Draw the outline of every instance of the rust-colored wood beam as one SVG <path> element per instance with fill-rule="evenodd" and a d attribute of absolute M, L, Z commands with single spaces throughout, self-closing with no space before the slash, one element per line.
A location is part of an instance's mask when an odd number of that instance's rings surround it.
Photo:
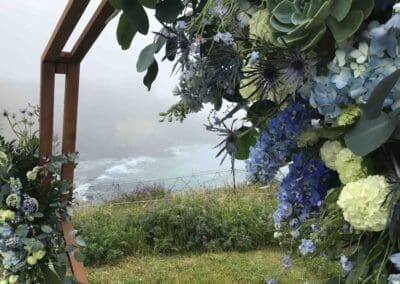
<path fill-rule="evenodd" d="M 50 157 L 52 153 L 53 144 L 53 132 L 54 110 L 54 103 L 55 81 L 55 63 L 41 63 L 41 72 L 40 95 L 40 120 L 39 124 L 40 132 L 39 136 L 40 140 L 39 152 L 41 165 L 43 165 L 48 157 Z M 44 188 L 48 187 L 48 181 L 44 181 Z"/>
<path fill-rule="evenodd" d="M 88 52 L 101 33 L 107 25 L 107 21 L 114 12 L 115 10 L 110 4 L 108 0 L 103 0 L 95 12 L 88 24 L 75 44 L 71 52 L 71 62 L 81 62 Z"/>
<path fill-rule="evenodd" d="M 59 56 L 77 24 L 84 12 L 90 0 L 69 0 L 69 1 L 54 31 L 42 56 L 42 62 L 55 62 Z"/>
<path fill-rule="evenodd" d="M 65 81 L 64 111 L 63 122 L 62 151 L 63 154 L 75 153 L 76 149 L 77 124 L 78 114 L 79 83 L 80 71 L 80 63 L 67 65 Z M 78 283 L 87 284 L 88 283 L 87 275 L 83 263 L 77 261 L 72 252 L 70 253 L 69 258 L 71 269 Z M 74 162 L 70 162 L 62 166 L 61 178 L 72 183 L 74 178 Z M 70 233 L 72 230 L 72 225 L 70 220 L 65 220 L 62 224 L 66 244 L 75 245 L 74 235 L 72 237 Z M 68 201 L 72 199 L 72 191 L 68 197 Z"/>

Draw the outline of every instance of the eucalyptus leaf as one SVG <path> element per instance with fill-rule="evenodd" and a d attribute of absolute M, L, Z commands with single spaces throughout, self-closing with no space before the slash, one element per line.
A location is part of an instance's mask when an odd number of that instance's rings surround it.
<path fill-rule="evenodd" d="M 149 21 L 146 13 L 141 3 L 137 0 L 122 0 L 122 9 L 124 13 L 130 22 L 137 31 L 145 35 L 148 33 L 149 29 Z"/>
<path fill-rule="evenodd" d="M 237 141 L 236 145 L 237 149 L 235 158 L 239 160 L 244 160 L 248 159 L 250 147 L 255 145 L 257 141 L 258 134 L 257 130 L 253 129 L 251 129 L 248 127 L 241 127 L 236 133 L 238 137 L 237 136 Z M 245 133 L 244 135 L 242 134 Z"/>
<path fill-rule="evenodd" d="M 157 45 L 153 43 L 149 45 L 142 50 L 139 56 L 136 66 L 138 72 L 143 72 L 147 70 L 153 63 L 155 59 L 154 60 L 154 55 L 157 49 Z"/>
<path fill-rule="evenodd" d="M 151 89 L 152 84 L 155 80 L 157 76 L 158 72 L 158 64 L 156 60 L 155 59 L 148 69 L 143 81 L 145 86 L 149 89 L 147 90 L 150 91 Z"/>
<path fill-rule="evenodd" d="M 41 230 L 45 233 L 50 234 L 53 230 L 50 226 L 46 225 L 42 225 L 44 226 L 41 226 Z"/>
<path fill-rule="evenodd" d="M 140 0 L 140 1 L 144 7 L 148 8 L 153 9 L 157 6 L 156 5 L 157 0 Z"/>
<path fill-rule="evenodd" d="M 109 0 L 109 2 L 115 9 L 120 10 L 122 9 L 122 0 Z"/>
<path fill-rule="evenodd" d="M 345 134 L 345 142 L 347 147 L 351 149 L 353 153 L 360 156 L 364 156 L 372 152 L 377 149 L 389 140 L 397 126 L 398 122 L 398 118 L 390 118 L 387 114 L 382 112 L 378 118 L 371 120 L 369 120 L 364 117 L 361 118 L 357 123 L 350 131 Z"/>
<path fill-rule="evenodd" d="M 80 262 L 84 262 L 85 258 L 83 254 L 78 250 L 75 250 L 74 252 L 74 256 L 77 261 Z"/>
<path fill-rule="evenodd" d="M 24 238 L 28 235 L 29 231 L 27 227 L 28 226 L 20 225 L 16 228 L 15 233 L 16 235 L 22 238 Z"/>
<path fill-rule="evenodd" d="M 77 236 L 75 239 L 76 244 L 82 247 L 85 247 L 86 245 L 85 241 L 84 240 L 81 236 Z"/>
<path fill-rule="evenodd" d="M 183 5 L 181 0 L 164 0 L 156 4 L 156 15 L 157 19 L 161 22 L 168 23 L 173 23 L 176 19 L 182 12 L 184 8 L 184 5 Z"/>
<path fill-rule="evenodd" d="M 254 124 L 256 124 L 261 118 L 267 119 L 272 115 L 273 115 L 275 111 L 277 106 L 275 105 L 277 104 L 272 101 L 268 100 L 261 100 L 263 101 L 258 101 L 252 104 L 247 112 L 247 119 L 253 123 Z"/>
<path fill-rule="evenodd" d="M 368 101 L 363 110 L 365 116 L 369 119 L 373 119 L 379 116 L 384 105 L 384 101 L 394 87 L 398 81 L 400 77 L 400 69 L 394 72 L 382 80 L 376 87 L 372 92 Z"/>
<path fill-rule="evenodd" d="M 118 42 L 123 50 L 126 50 L 130 48 L 132 42 L 134 37 L 137 32 L 136 28 L 134 27 L 128 19 L 126 15 L 127 14 L 122 13 L 120 17 L 117 29 L 117 38 Z"/>

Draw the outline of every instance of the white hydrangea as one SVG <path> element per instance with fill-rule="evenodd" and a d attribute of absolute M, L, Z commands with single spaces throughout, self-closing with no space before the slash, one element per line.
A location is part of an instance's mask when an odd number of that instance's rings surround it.
<path fill-rule="evenodd" d="M 361 179 L 357 181 L 348 183 L 341 192 L 337 203 L 343 211 L 344 219 L 349 223 L 357 230 L 378 232 L 384 230 L 386 225 L 389 213 L 388 204 L 385 200 L 390 190 L 387 182 L 384 176 L 374 175 Z"/>
<path fill-rule="evenodd" d="M 326 167 L 335 171 L 336 171 L 336 167 L 335 163 L 338 153 L 344 148 L 340 142 L 338 141 L 328 141 L 323 144 L 323 145 L 320 150 L 320 155 L 323 162 L 325 163 Z"/>

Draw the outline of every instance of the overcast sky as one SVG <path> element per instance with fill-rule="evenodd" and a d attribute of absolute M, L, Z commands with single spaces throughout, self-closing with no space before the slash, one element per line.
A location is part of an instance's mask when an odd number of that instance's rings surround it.
<path fill-rule="evenodd" d="M 182 124 L 178 123 L 159 123 L 158 113 L 165 110 L 176 101 L 171 92 L 178 78 L 170 76 L 171 64 L 161 64 L 159 76 L 150 94 L 142 84 L 143 74 L 138 74 L 135 69 L 136 58 L 141 49 L 152 41 L 152 36 L 137 36 L 133 45 L 129 51 L 121 51 L 115 37 L 117 19 L 114 19 L 107 27 L 89 53 L 81 66 L 81 76 L 78 133 L 78 148 L 82 159 L 113 158 L 120 158 L 125 156 L 162 155 L 169 146 L 216 143 L 217 137 L 205 131 L 202 123 L 206 121 L 207 112 L 192 116 Z M 40 56 L 68 0 L 13 0 L 0 3 L 0 109 L 6 108 L 12 110 L 24 107 L 28 102 L 37 104 L 39 96 L 39 84 Z M 60 124 L 63 83 L 61 75 L 57 79 L 56 128 L 60 129 Z M 86 12 L 77 29 L 81 30 L 100 1 L 92 0 Z M 76 33 L 67 45 L 68 51 L 77 35 Z M 159 30 L 152 19 L 152 30 Z"/>

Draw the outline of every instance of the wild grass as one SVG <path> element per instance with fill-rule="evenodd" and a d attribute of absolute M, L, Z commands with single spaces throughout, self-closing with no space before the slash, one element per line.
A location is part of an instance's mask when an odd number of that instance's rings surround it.
<path fill-rule="evenodd" d="M 89 271 L 90 283 L 100 283 L 104 284 L 119 283 L 227 283 L 261 283 L 271 277 L 278 280 L 280 284 L 313 283 L 325 283 L 329 277 L 339 274 L 339 267 L 322 258 L 317 258 L 307 261 L 300 259 L 294 261 L 292 268 L 285 270 L 282 265 L 283 252 L 275 247 L 267 249 L 248 252 L 229 252 L 175 255 L 154 255 L 139 257 L 127 257 L 122 261 L 113 265 L 91 267 Z"/>
<path fill-rule="evenodd" d="M 271 188 L 261 190 L 255 187 L 241 187 L 235 195 L 229 190 L 224 189 L 207 192 L 195 192 L 188 194 L 175 194 L 156 201 L 125 203 L 113 204 L 78 209 L 74 221 L 74 226 L 86 240 L 87 247 L 83 249 L 88 264 L 105 263 L 117 260 L 125 256 L 140 255 L 154 253 L 210 252 L 219 251 L 247 251 L 275 244 L 273 237 L 274 230 L 271 216 L 275 206 L 275 199 Z"/>

